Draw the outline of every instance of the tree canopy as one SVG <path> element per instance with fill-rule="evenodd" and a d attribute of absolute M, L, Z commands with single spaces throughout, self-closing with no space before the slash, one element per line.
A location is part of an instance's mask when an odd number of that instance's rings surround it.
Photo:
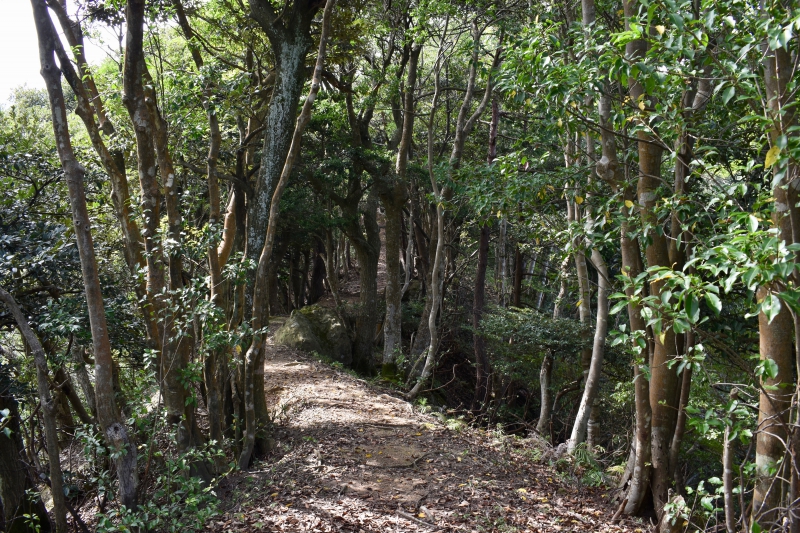
<path fill-rule="evenodd" d="M 264 368 L 277 344 L 297 348 L 446 417 L 537 441 L 547 461 L 591 466 L 581 483 L 608 486 L 615 520 L 650 520 L 660 530 L 800 531 L 800 125 L 796 121 L 800 57 L 800 8 L 794 2 L 725 0 L 386 1 L 322 0 L 84 1 L 31 0 L 45 90 L 18 89 L 0 112 L 0 530 L 196 531 L 208 526 L 221 500 L 213 493 L 223 478 L 273 460 L 281 426 Z M 110 31 L 120 37 L 108 59 L 89 65 L 84 43 Z M 72 470 L 72 446 L 84 450 L 79 469 Z M 39 495 L 49 484 L 52 506 Z"/>

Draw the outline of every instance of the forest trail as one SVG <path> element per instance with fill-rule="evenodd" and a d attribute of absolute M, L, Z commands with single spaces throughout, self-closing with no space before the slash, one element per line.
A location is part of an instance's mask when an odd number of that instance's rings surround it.
<path fill-rule="evenodd" d="M 295 350 L 269 344 L 266 366 L 268 404 L 273 407 L 275 450 L 267 460 L 255 464 L 250 472 L 239 472 L 223 482 L 217 494 L 222 498 L 222 514 L 206 524 L 209 531 L 373 532 L 440 531 L 491 532 L 576 531 L 642 531 L 642 524 L 611 522 L 614 509 L 607 502 L 607 491 L 564 483 L 552 468 L 534 461 L 534 442 L 470 428 L 459 421 L 448 421 L 419 411 L 392 391 L 359 379 Z"/>

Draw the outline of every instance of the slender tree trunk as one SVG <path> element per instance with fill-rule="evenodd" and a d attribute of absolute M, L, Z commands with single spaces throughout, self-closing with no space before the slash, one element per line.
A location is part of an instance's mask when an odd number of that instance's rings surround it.
<path fill-rule="evenodd" d="M 78 69 L 76 74 L 59 40 L 56 44 L 56 53 L 62 66 L 63 74 L 75 93 L 78 103 L 76 111 L 86 126 L 92 144 L 112 184 L 112 199 L 118 221 L 122 230 L 125 247 L 125 256 L 132 273 L 145 265 L 141 240 L 141 233 L 130 209 L 130 195 L 123 161 L 115 159 L 116 154 L 109 151 L 101 135 L 101 131 L 111 138 L 116 132 L 113 124 L 108 118 L 104 106 L 85 57 L 83 32 L 80 22 L 71 20 L 68 15 L 64 5 L 57 1 L 48 3 L 50 9 L 55 13 L 72 52 Z M 99 123 L 95 123 L 95 115 Z"/>
<path fill-rule="evenodd" d="M 86 296 L 95 360 L 96 391 L 99 422 L 108 446 L 117 451 L 114 455 L 119 483 L 119 496 L 121 504 L 132 509 L 136 508 L 138 477 L 136 463 L 136 448 L 129 439 L 126 428 L 117 411 L 112 382 L 113 366 L 105 312 L 91 233 L 91 223 L 88 214 L 83 186 L 84 169 L 75 158 L 72 148 L 64 99 L 61 87 L 61 73 L 55 63 L 55 44 L 57 36 L 45 4 L 42 0 L 31 0 L 39 41 L 41 71 L 46 83 L 50 102 L 55 139 L 68 188 Z M 62 489 L 54 484 L 52 488 L 54 495 Z M 51 439 L 51 446 L 58 462 L 57 453 Z M 43 359 L 43 369 L 47 368 Z"/>
<path fill-rule="evenodd" d="M 223 289 L 222 263 L 218 249 L 221 245 L 221 239 L 218 231 L 221 217 L 220 189 L 217 174 L 217 167 L 221 143 L 221 134 L 216 111 L 212 104 L 215 92 L 212 83 L 207 83 L 203 90 L 203 99 L 209 126 L 209 148 L 207 158 L 207 177 L 209 204 L 209 226 L 211 235 L 207 249 L 209 273 L 209 290 L 211 303 L 221 311 L 226 307 Z M 225 357 L 225 349 L 221 347 L 212 347 L 206 356 L 204 374 L 207 393 L 207 408 L 209 416 L 209 437 L 219 445 L 222 445 L 224 421 L 223 400 L 226 364 Z M 173 0 L 178 20 L 189 47 L 192 58 L 198 71 L 202 70 L 204 62 L 194 39 L 194 33 L 186 16 L 180 0 Z M 223 463 L 216 464 L 218 471 L 225 467 Z M 229 240 L 232 244 L 233 238 L 232 231 Z M 234 221 L 235 217 L 227 217 Z"/>
<path fill-rule="evenodd" d="M 321 240 L 315 238 L 315 245 L 312 251 L 313 256 L 310 280 L 309 283 L 309 295 L 308 302 L 310 305 L 315 303 L 325 295 L 325 286 L 324 281 L 326 277 L 326 271 L 323 257 L 325 250 L 324 245 Z"/>
<path fill-rule="evenodd" d="M 196 402 L 192 400 L 194 384 L 187 382 L 182 374 L 189 364 L 195 339 L 188 335 L 179 335 L 176 324 L 185 316 L 186 310 L 178 308 L 168 310 L 164 317 L 164 342 L 161 360 L 162 393 L 167 414 L 167 422 L 177 430 L 176 437 L 179 450 L 185 451 L 205 442 L 196 420 Z M 172 243 L 181 243 L 183 239 L 183 225 L 178 194 L 178 182 L 167 140 L 167 125 L 158 108 L 156 96 L 152 82 L 144 87 L 145 102 L 150 112 L 153 126 L 152 142 L 155 148 L 159 170 L 164 188 L 164 204 L 167 217 L 167 234 Z M 183 276 L 183 255 L 179 247 L 167 255 L 168 285 L 171 292 L 176 293 L 184 287 Z M 192 473 L 209 482 L 212 476 L 205 461 L 195 461 L 192 465 Z M 217 190 L 216 214 L 219 219 L 218 189 Z M 144 79 L 150 79 L 147 70 L 143 67 Z M 217 280 L 218 287 L 221 282 L 221 275 Z"/>
<path fill-rule="evenodd" d="M 545 353 L 540 370 L 540 394 L 541 402 L 540 413 L 536 428 L 537 433 L 542 436 L 549 435 L 549 431 L 550 419 L 552 411 L 552 397 L 550 388 L 553 366 L 553 359 L 552 355 L 549 351 Z"/>
<path fill-rule="evenodd" d="M 515 247 L 514 270 L 514 277 L 512 295 L 512 305 L 515 307 L 521 307 L 521 300 L 522 284 L 524 273 L 523 256 L 518 244 Z"/>
<path fill-rule="evenodd" d="M 401 340 L 402 336 L 402 293 L 403 283 L 400 270 L 400 253 L 402 205 L 388 198 L 383 201 L 386 217 L 385 234 L 387 283 L 386 288 L 386 313 L 383 328 L 384 343 L 381 375 L 388 379 L 394 379 L 397 374 L 396 357 L 402 350 Z M 401 195 L 400 199 L 405 200 Z"/>
<path fill-rule="evenodd" d="M 430 349 L 438 349 L 438 339 L 435 330 L 442 299 L 441 274 L 437 269 L 444 268 L 440 256 L 444 248 L 444 214 L 441 203 L 452 196 L 452 190 L 448 187 L 443 188 L 440 197 L 432 170 L 434 161 L 433 134 L 433 120 L 437 107 L 440 88 L 436 87 L 428 125 L 428 169 L 436 201 L 436 242 L 431 242 L 430 246 L 435 249 L 432 268 L 430 272 L 430 286 L 426 298 L 426 302 L 415 344 L 421 346 L 427 340 L 427 350 L 421 378 L 408 394 L 409 399 L 418 394 L 423 382 L 433 370 L 435 355 Z M 477 71 L 479 64 L 478 56 L 483 32 L 475 21 L 472 26 L 473 42 L 473 49 L 465 92 L 455 125 L 453 146 L 449 161 L 449 173 L 459 168 L 465 142 L 486 108 L 492 96 L 493 86 L 491 77 L 488 81 L 482 98 L 471 116 Z M 435 81 L 438 85 L 443 59 L 441 46 L 435 69 Z M 497 48 L 491 68 L 495 69 L 500 63 L 501 47 Z M 423 328 L 423 323 L 426 318 L 428 323 L 427 329 Z M 503 42 L 503 33 L 498 41 Z M 412 346 L 412 356 L 416 352 Z M 446 22 L 444 32 L 448 29 Z"/>
<path fill-rule="evenodd" d="M 66 509 L 60 460 L 58 434 L 56 423 L 55 403 L 50 394 L 47 362 L 45 353 L 37 337 L 30 327 L 24 314 L 10 293 L 0 287 L 0 299 L 10 311 L 25 342 L 32 352 L 36 369 L 38 393 L 43 415 L 45 437 L 50 473 L 50 484 L 53 501 L 53 511 L 57 533 L 67 533 Z M 47 48 L 41 46 L 43 69 L 44 70 Z"/>
<path fill-rule="evenodd" d="M 426 305 L 431 305 L 428 314 L 423 314 L 423 318 L 427 317 L 429 341 L 424 357 L 424 365 L 418 380 L 406 396 L 408 400 L 413 400 L 420 392 L 424 383 L 433 371 L 436 350 L 438 349 L 438 339 L 436 322 L 440 305 L 441 275 L 443 255 L 444 235 L 444 220 L 442 200 L 433 170 L 434 148 L 433 131 L 436 112 L 440 95 L 440 76 L 443 58 L 445 42 L 443 37 L 442 39 L 434 68 L 434 77 L 435 89 L 427 128 L 428 132 L 428 159 L 427 166 L 432 189 L 436 203 L 436 219 L 437 241 L 430 277 L 429 297 Z M 448 25 L 446 22 L 444 32 L 445 34 Z"/>
<path fill-rule="evenodd" d="M 51 524 L 45 507 L 40 497 L 32 499 L 25 492 L 29 490 L 35 490 L 35 484 L 29 468 L 26 464 L 25 452 L 20 423 L 20 416 L 17 403 L 8 390 L 0 392 L 0 410 L 8 410 L 8 423 L 6 427 L 11 431 L 10 435 L 0 434 L 0 512 L 0 529 L 8 533 L 28 533 L 34 530 L 26 525 L 30 519 L 25 517 L 26 514 L 37 518 L 42 532 L 51 532 Z"/>
<path fill-rule="evenodd" d="M 413 215 L 410 212 L 408 219 L 409 223 L 408 228 L 408 232 L 406 240 L 404 267 L 404 282 L 401 291 L 401 303 L 410 285 L 414 270 L 414 242 L 412 224 Z M 413 212 L 414 206 L 413 201 L 410 204 L 410 208 Z"/>
<path fill-rule="evenodd" d="M 553 317 L 557 319 L 560 315 L 562 302 L 567 295 L 568 288 L 567 283 L 567 274 L 570 258 L 568 254 L 562 261 L 559 270 L 559 291 L 556 296 L 554 302 Z"/>
<path fill-rule="evenodd" d="M 474 294 L 472 323 L 473 329 L 473 344 L 475 356 L 476 374 L 476 387 L 473 401 L 472 410 L 478 412 L 483 412 L 488 400 L 490 368 L 484 337 L 480 334 L 479 329 L 485 306 L 485 284 L 488 261 L 489 243 L 490 230 L 487 221 L 480 228 L 480 233 L 478 245 L 478 255 L 476 268 Z"/>
<path fill-rule="evenodd" d="M 791 397 L 789 390 L 794 390 L 793 361 L 794 353 L 792 346 L 794 322 L 785 303 L 776 317 L 769 321 L 762 311 L 759 315 L 759 334 L 760 356 L 762 360 L 770 359 L 779 367 L 776 377 L 762 379 L 756 440 L 756 483 L 753 494 L 752 519 L 766 529 L 774 525 L 781 516 L 780 508 L 783 485 L 780 473 L 783 469 L 777 467 L 779 461 L 784 460 L 788 451 L 785 443 L 789 436 L 786 431 Z M 769 133 L 772 147 L 776 144 L 778 137 L 785 134 L 792 123 L 794 111 L 790 108 L 792 93 L 788 89 L 794 66 L 791 57 L 785 48 L 767 52 L 764 69 L 768 113 L 774 124 Z M 773 188 L 775 210 L 772 216 L 772 223 L 779 231 L 779 237 L 787 244 L 794 242 L 793 222 L 797 221 L 796 206 L 792 204 L 797 188 L 794 165 L 790 164 L 785 176 Z M 781 286 L 770 285 L 759 288 L 756 295 L 757 301 L 762 302 L 780 292 Z M 781 172 L 776 164 L 773 173 Z M 791 466 L 797 465 L 796 457 Z M 773 475 L 777 468 L 778 475 Z"/>
<path fill-rule="evenodd" d="M 736 533 L 736 524 L 734 500 L 734 478 L 732 445 L 733 443 L 730 435 L 731 425 L 736 421 L 732 415 L 730 424 L 726 424 L 723 437 L 723 454 L 722 458 L 723 468 L 723 495 L 725 518 L 726 533 Z M 736 400 L 738 396 L 736 389 L 732 389 L 730 396 L 731 400 Z"/>
<path fill-rule="evenodd" d="M 411 350 L 411 356 L 418 361 L 430 344 L 430 331 L 427 319 L 433 308 L 432 291 L 431 293 L 433 271 L 432 266 L 435 259 L 435 255 L 438 244 L 438 232 L 431 231 L 430 239 L 428 243 L 421 228 L 422 218 L 420 216 L 419 225 L 415 225 L 415 234 L 420 260 L 420 265 L 423 271 L 425 286 L 425 298 L 420 323 L 415 335 Z M 435 208 L 431 209 L 425 202 L 422 207 L 428 212 L 433 212 L 433 220 L 436 221 Z M 420 374 L 412 372 L 409 377 L 416 377 Z M 430 230 L 436 230 L 434 225 Z"/>
<path fill-rule="evenodd" d="M 341 303 L 339 293 L 339 286 L 338 271 L 336 263 L 336 255 L 338 251 L 334 246 L 334 242 L 333 231 L 330 229 L 326 229 L 325 250 L 325 259 L 326 275 L 330 289 L 331 295 L 334 301 L 335 310 L 343 324 L 347 327 L 345 320 L 341 317 Z"/>
<path fill-rule="evenodd" d="M 377 319 L 377 275 L 381 244 L 379 229 L 376 218 L 377 208 L 377 197 L 371 190 L 363 204 L 363 210 L 360 214 L 364 225 L 363 233 L 357 222 L 350 225 L 349 233 L 350 241 L 355 249 L 358 267 L 360 291 L 359 296 L 359 310 L 355 326 L 355 338 L 353 354 L 353 367 L 356 371 L 369 375 L 374 372 L 374 361 L 373 346 L 376 333 Z"/>
<path fill-rule="evenodd" d="M 591 322 L 591 297 L 589 277 L 585 254 L 582 250 L 574 252 L 574 258 L 579 290 L 579 300 L 578 305 L 580 321 L 585 333 L 584 332 L 583 346 L 580 357 L 584 383 L 586 382 L 592 359 L 592 347 L 589 341 Z M 580 208 L 576 203 L 572 208 L 572 221 L 576 222 L 580 221 Z M 575 246 L 580 246 L 577 242 Z"/>
<path fill-rule="evenodd" d="M 599 387 L 599 383 L 603 360 L 608 321 L 608 293 L 610 289 L 610 283 L 608 271 L 605 261 L 601 254 L 595 248 L 592 252 L 591 260 L 598 273 L 597 318 L 590 367 L 585 379 L 584 390 L 568 444 L 568 451 L 572 453 L 584 441 Z"/>
<path fill-rule="evenodd" d="M 90 412 L 96 417 L 97 411 L 94 388 L 86 368 L 86 362 L 83 355 L 86 352 L 84 347 L 74 343 L 71 350 L 71 353 L 74 365 L 74 373 L 88 404 Z"/>
<path fill-rule="evenodd" d="M 384 185 L 381 197 L 386 216 L 386 226 L 385 230 L 387 275 L 386 296 L 386 316 L 384 324 L 384 349 L 381 375 L 392 380 L 397 374 L 396 356 L 401 349 L 402 302 L 403 290 L 400 275 L 400 253 L 402 238 L 402 209 L 408 199 L 407 186 L 407 169 L 412 140 L 415 114 L 414 95 L 416 85 L 418 60 L 422 49 L 422 45 L 414 45 L 408 54 L 408 76 L 405 89 L 402 132 L 398 148 L 395 171 L 396 179 L 394 183 Z"/>
<path fill-rule="evenodd" d="M 672 482 L 669 461 L 669 450 L 677 420 L 678 387 L 677 366 L 671 363 L 678 353 L 676 336 L 671 326 L 665 326 L 660 335 L 655 336 L 650 378 L 651 444 L 652 481 L 651 486 L 656 513 L 661 520 Z M 648 228 L 645 256 L 648 268 L 657 267 L 671 267 L 668 244 L 664 233 L 656 231 L 659 222 L 656 212 L 656 205 L 659 198 L 658 190 L 661 183 L 661 164 L 663 147 L 653 135 L 644 129 L 637 132 L 639 161 L 639 172 L 637 197 L 642 225 Z M 628 81 L 631 100 L 644 103 L 646 114 L 653 111 L 653 103 L 648 100 L 643 87 L 634 77 Z M 645 40 L 637 40 L 627 44 L 626 53 L 633 58 L 643 57 L 648 46 Z M 638 0 L 625 1 L 626 24 L 635 17 L 639 7 Z M 659 297 L 665 282 L 661 280 L 649 284 L 649 295 Z"/>
<path fill-rule="evenodd" d="M 125 259 L 132 277 L 136 280 L 135 284 L 136 292 L 146 329 L 149 343 L 159 351 L 161 340 L 156 316 L 152 311 L 152 303 L 148 302 L 146 284 L 140 278 L 138 272 L 146 266 L 141 232 L 131 209 L 131 200 L 122 152 L 108 149 L 101 131 L 111 138 L 116 134 L 113 124 L 106 116 L 102 101 L 86 63 L 83 51 L 83 33 L 79 22 L 70 20 L 64 7 L 58 2 L 51 2 L 49 6 L 56 14 L 74 54 L 78 70 L 77 74 L 59 40 L 55 41 L 55 51 L 65 78 L 75 93 L 77 101 L 76 113 L 82 119 L 93 147 L 98 156 L 111 184 L 111 196 L 115 214 L 122 231 Z M 95 113 L 100 123 L 99 127 L 95 120 Z"/>
<path fill-rule="evenodd" d="M 472 323 L 473 329 L 473 343 L 475 356 L 476 374 L 476 387 L 471 410 L 475 412 L 484 412 L 488 401 L 489 389 L 490 365 L 486 351 L 485 340 L 479 330 L 485 306 L 485 284 L 488 261 L 489 243 L 490 234 L 487 220 L 480 227 L 480 233 L 478 245 L 478 255 L 475 279 Z M 489 141 L 487 164 L 491 165 L 496 157 L 497 138 L 499 122 L 499 104 L 495 98 L 492 102 L 492 116 L 490 124 Z M 517 246 L 516 270 L 521 271 L 519 248 Z M 519 305 L 519 287 L 515 284 L 515 305 Z"/>
<path fill-rule="evenodd" d="M 56 386 L 68 401 L 83 424 L 94 424 L 95 422 L 91 415 L 89 415 L 80 398 L 74 388 L 70 376 L 65 370 L 63 364 L 57 367 L 54 378 Z"/>
<path fill-rule="evenodd" d="M 681 444 L 685 433 L 687 416 L 686 409 L 689 399 L 691 389 L 692 371 L 691 365 L 686 365 L 683 370 L 681 377 L 680 399 L 678 405 L 678 416 L 675 430 L 670 447 L 670 465 L 672 470 L 671 477 L 675 480 L 677 471 Z M 695 335 L 692 329 L 685 334 L 685 355 L 689 355 L 695 343 Z"/>
<path fill-rule="evenodd" d="M 508 223 L 506 218 L 501 218 L 499 226 L 499 238 L 497 242 L 497 251 L 500 283 L 498 304 L 502 307 L 507 307 L 508 303 L 507 292 L 507 272 L 508 268 L 507 237 L 507 231 Z"/>

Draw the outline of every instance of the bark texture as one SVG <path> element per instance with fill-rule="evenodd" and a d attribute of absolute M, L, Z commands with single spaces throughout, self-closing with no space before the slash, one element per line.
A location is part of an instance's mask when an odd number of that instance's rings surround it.
<path fill-rule="evenodd" d="M 67 533 L 66 506 L 63 488 L 63 480 L 60 459 L 60 453 L 56 420 L 56 406 L 53 398 L 50 393 L 47 362 L 44 350 L 37 336 L 30 327 L 24 314 L 11 294 L 0 287 L 0 299 L 10 312 L 14 319 L 26 345 L 32 352 L 36 369 L 38 395 L 43 414 L 44 430 L 49 467 L 49 478 L 53 502 L 53 511 L 56 533 Z"/>
<path fill-rule="evenodd" d="M 252 304 L 252 326 L 254 333 L 245 360 L 244 406 L 245 410 L 245 431 L 243 447 L 238 462 L 240 469 L 248 469 L 254 448 L 257 425 L 254 396 L 257 391 L 253 383 L 259 378 L 261 382 L 263 395 L 263 354 L 264 329 L 268 324 L 269 297 L 268 292 L 268 267 L 271 260 L 276 234 L 281 198 L 300 150 L 302 135 L 311 117 L 314 102 L 320 86 L 327 42 L 330 31 L 330 20 L 335 0 L 328 0 L 324 9 L 319 49 L 310 89 L 292 134 L 290 146 L 271 200 L 266 234 L 257 267 Z"/>
<path fill-rule="evenodd" d="M 86 296 L 95 361 L 96 393 L 99 423 L 108 446 L 116 451 L 115 462 L 119 484 L 119 503 L 129 508 L 136 508 L 138 479 L 136 448 L 131 441 L 117 410 L 113 386 L 113 362 L 100 283 L 91 232 L 91 223 L 88 213 L 83 185 L 84 169 L 75 158 L 68 129 L 65 103 L 61 87 L 61 73 L 55 62 L 55 43 L 57 36 L 43 0 L 32 0 L 39 44 L 42 75 L 46 82 L 51 109 L 54 132 L 59 156 L 67 183 Z M 53 484 L 53 492 L 57 494 L 58 488 Z"/>
<path fill-rule="evenodd" d="M 422 49 L 422 45 L 414 45 L 408 54 L 408 75 L 405 87 L 402 130 L 396 161 L 394 182 L 381 185 L 381 200 L 385 210 L 386 269 L 387 273 L 386 298 L 386 313 L 383 330 L 384 338 L 384 350 L 381 374 L 385 377 L 392 378 L 397 374 L 396 356 L 401 349 L 401 304 L 403 293 L 403 284 L 401 280 L 400 261 L 400 251 L 402 247 L 402 225 L 403 207 L 408 200 L 407 179 L 407 171 L 412 139 L 415 114 L 414 95 L 416 85 L 418 60 Z"/>
<path fill-rule="evenodd" d="M 592 262 L 598 273 L 598 284 L 596 324 L 590 366 L 585 378 L 584 390 L 568 444 L 568 452 L 572 452 L 586 439 L 587 431 L 599 389 L 599 384 L 604 357 L 605 342 L 608 325 L 608 295 L 610 288 L 609 274 L 603 256 L 596 250 L 592 250 Z"/>
<path fill-rule="evenodd" d="M 47 512 L 41 498 L 31 499 L 26 496 L 26 491 L 36 487 L 31 472 L 27 465 L 17 403 L 7 386 L 11 384 L 0 380 L 0 410 L 9 410 L 9 421 L 6 427 L 11 431 L 10 435 L 0 434 L 0 511 L 0 530 L 10 533 L 32 533 L 32 528 L 28 527 L 25 514 L 35 515 L 43 532 L 51 532 L 51 525 Z"/>

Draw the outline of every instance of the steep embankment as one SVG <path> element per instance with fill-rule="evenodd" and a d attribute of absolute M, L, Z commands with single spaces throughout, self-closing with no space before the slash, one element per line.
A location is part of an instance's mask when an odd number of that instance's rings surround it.
<path fill-rule="evenodd" d="M 251 472 L 238 473 L 220 486 L 224 512 L 207 526 L 210 531 L 318 531 L 322 532 L 489 531 L 642 531 L 642 524 L 612 522 L 613 508 L 606 502 L 606 491 L 565 483 L 554 469 L 534 460 L 541 451 L 534 442 L 468 428 L 458 421 L 447 421 L 421 412 L 392 393 L 289 349 L 270 344 L 266 366 L 268 401 L 274 409 L 276 442 L 273 456 L 255 466 Z"/>

